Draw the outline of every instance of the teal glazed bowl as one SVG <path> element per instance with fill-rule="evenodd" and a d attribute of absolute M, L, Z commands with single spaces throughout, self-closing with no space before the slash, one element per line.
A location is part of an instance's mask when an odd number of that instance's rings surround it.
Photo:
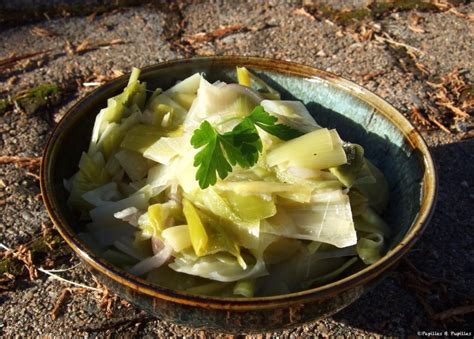
<path fill-rule="evenodd" d="M 81 152 L 87 149 L 95 116 L 106 103 L 108 98 L 119 93 L 127 83 L 129 75 L 122 76 L 100 87 L 81 100 L 65 114 L 54 130 L 45 149 L 41 169 L 41 189 L 46 207 L 58 231 L 96 277 L 118 295 L 160 319 L 192 327 L 202 327 L 235 333 L 260 332 L 294 326 L 333 314 L 353 302 L 378 281 L 403 257 L 420 237 L 433 212 L 436 198 L 437 182 L 435 170 L 429 150 L 419 133 L 393 106 L 364 88 L 340 77 L 314 68 L 289 62 L 249 57 L 208 57 L 166 62 L 144 68 L 139 79 L 147 82 L 149 88 L 166 88 L 196 72 L 205 73 L 208 80 L 235 80 L 235 66 L 244 66 L 255 72 L 282 93 L 282 99 L 302 101 L 321 126 L 337 129 L 342 138 L 363 145 L 366 155 L 386 176 L 390 189 L 390 203 L 384 217 L 396 235 L 392 240 L 387 253 L 376 263 L 330 284 L 299 292 L 268 297 L 244 298 L 225 298 L 197 295 L 161 287 L 132 275 L 110 264 L 93 252 L 77 235 L 82 226 L 77 216 L 70 211 L 66 203 L 68 195 L 63 186 L 63 179 L 68 178 L 76 171 Z"/>

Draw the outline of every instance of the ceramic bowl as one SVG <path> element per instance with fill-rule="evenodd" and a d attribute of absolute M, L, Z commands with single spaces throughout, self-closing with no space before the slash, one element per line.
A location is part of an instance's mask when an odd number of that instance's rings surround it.
<path fill-rule="evenodd" d="M 227 332 L 240 333 L 271 330 L 294 326 L 332 314 L 353 302 L 378 281 L 401 259 L 420 237 L 432 214 L 436 200 L 437 181 L 432 159 L 427 146 L 418 132 L 395 108 L 379 97 L 358 85 L 333 74 L 299 64 L 251 57 L 208 57 L 184 60 L 170 61 L 144 68 L 139 79 L 147 82 L 149 88 L 166 88 L 196 72 L 203 72 L 210 81 L 235 79 L 235 66 L 244 66 L 255 72 L 282 93 L 282 99 L 302 101 L 320 125 L 337 129 L 342 138 L 363 145 L 366 155 L 386 176 L 390 189 L 390 202 L 384 217 L 396 235 L 391 242 L 388 252 L 376 263 L 330 284 L 299 292 L 269 297 L 245 298 L 223 298 L 195 295 L 161 287 L 129 274 L 102 259 L 76 236 L 81 226 L 77 216 L 70 211 L 66 203 L 68 195 L 62 181 L 76 172 L 81 152 L 87 149 L 95 116 L 106 104 L 107 98 L 119 94 L 126 84 L 129 75 L 122 76 L 100 87 L 85 97 L 69 110 L 55 128 L 45 149 L 41 170 L 41 187 L 45 205 L 58 231 L 96 277 L 121 297 L 161 319 L 188 326 L 211 328 Z"/>

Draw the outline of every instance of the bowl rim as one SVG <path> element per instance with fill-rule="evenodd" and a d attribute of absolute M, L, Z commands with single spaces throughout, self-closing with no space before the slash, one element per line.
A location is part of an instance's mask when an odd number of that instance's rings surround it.
<path fill-rule="evenodd" d="M 44 149 L 40 172 L 40 183 L 43 200 L 50 218 L 61 235 L 78 256 L 89 265 L 113 280 L 136 291 L 152 297 L 189 306 L 221 310 L 257 310 L 301 304 L 319 299 L 326 299 L 354 287 L 360 286 L 378 276 L 398 262 L 419 239 L 433 214 L 436 203 L 438 186 L 437 173 L 428 147 L 420 134 L 408 120 L 389 103 L 372 92 L 355 83 L 340 76 L 309 66 L 287 61 L 257 57 L 237 56 L 212 56 L 170 60 L 141 68 L 142 74 L 169 67 L 197 63 L 212 66 L 244 66 L 255 69 L 269 71 L 316 81 L 325 81 L 347 92 L 365 102 L 374 108 L 374 113 L 382 115 L 401 131 L 413 150 L 418 149 L 422 154 L 425 171 L 422 181 L 422 193 L 420 210 L 411 226 L 400 242 L 377 262 L 353 274 L 325 285 L 310 289 L 282 295 L 247 298 L 231 298 L 204 296 L 162 287 L 130 274 L 110 264 L 91 251 L 77 236 L 63 218 L 59 209 L 55 207 L 54 197 L 48 193 L 53 191 L 53 181 L 48 175 L 55 143 L 62 134 L 63 127 L 81 106 L 97 99 L 101 92 L 105 92 L 127 81 L 130 73 L 121 76 L 99 87 L 78 100 L 64 115 L 54 128 Z"/>

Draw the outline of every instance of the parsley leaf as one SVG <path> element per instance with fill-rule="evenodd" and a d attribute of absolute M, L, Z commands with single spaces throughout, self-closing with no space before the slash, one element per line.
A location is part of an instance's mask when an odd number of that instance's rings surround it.
<path fill-rule="evenodd" d="M 251 168 L 258 160 L 259 154 L 262 150 L 263 146 L 256 127 L 257 126 L 269 133 L 283 140 L 289 140 L 304 134 L 284 124 L 277 124 L 277 118 L 265 112 L 262 106 L 256 106 L 254 110 L 230 131 L 223 134 L 218 133 L 208 121 L 203 121 L 198 129 L 195 130 L 191 139 L 191 143 L 194 148 L 204 147 L 195 155 L 194 162 L 194 166 L 199 167 L 196 174 L 196 178 L 199 182 L 199 186 L 203 189 L 215 184 L 217 180 L 217 174 L 223 180 L 232 170 L 232 166 L 238 165 L 243 168 Z"/>
<path fill-rule="evenodd" d="M 221 178 L 225 178 L 232 169 L 231 166 L 224 156 L 218 140 L 219 135 L 208 121 L 203 121 L 199 128 L 195 130 L 190 143 L 196 148 L 206 145 L 203 149 L 196 154 L 194 160 L 194 166 L 199 167 L 195 177 L 199 182 L 200 188 L 205 188 L 216 183 L 217 179 L 216 170 Z"/>
<path fill-rule="evenodd" d="M 198 129 L 195 130 L 191 139 L 191 143 L 195 149 L 204 146 L 195 156 L 194 161 L 194 166 L 199 167 L 196 176 L 200 187 L 204 189 L 216 183 L 218 174 L 221 179 L 227 178 L 228 173 L 232 171 L 232 166 L 237 164 L 244 168 L 248 168 L 252 166 L 257 162 L 259 153 L 262 151 L 262 144 L 257 131 L 251 120 L 245 118 L 229 132 L 220 135 L 212 126 L 209 122 L 203 121 Z M 223 151 L 225 151 L 226 158 Z"/>
<path fill-rule="evenodd" d="M 228 132 L 221 136 L 222 146 L 223 146 L 231 164 L 233 165 L 237 164 L 244 168 L 248 168 L 254 165 L 257 161 L 259 152 L 261 152 L 263 146 L 256 128 L 252 121 L 245 117 L 239 124 L 234 127 L 232 131 Z"/>
<path fill-rule="evenodd" d="M 265 111 L 261 105 L 255 107 L 255 108 L 248 117 L 254 124 L 262 129 L 268 133 L 277 137 L 282 140 L 290 140 L 305 134 L 289 126 L 282 124 L 278 124 L 276 123 L 278 119 Z"/>

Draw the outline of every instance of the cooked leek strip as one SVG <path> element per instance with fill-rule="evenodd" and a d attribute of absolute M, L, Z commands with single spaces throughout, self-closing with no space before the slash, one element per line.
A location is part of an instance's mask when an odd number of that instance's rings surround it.
<path fill-rule="evenodd" d="M 291 291 L 299 290 L 308 288 L 311 284 L 311 280 L 329 273 L 341 267 L 347 260 L 345 257 L 335 257 L 323 259 L 316 259 L 307 251 L 302 248 L 288 259 L 270 267 L 268 276 L 263 278 L 259 285 L 261 285 L 258 291 L 264 295 L 273 295 L 281 293 L 287 293 Z M 277 283 L 281 281 L 285 283 Z"/>
<path fill-rule="evenodd" d="M 130 207 L 134 207 L 140 210 L 146 208 L 148 204 L 148 200 L 144 193 L 141 193 L 130 196 L 127 198 L 94 208 L 89 213 L 92 220 L 95 224 L 99 224 L 106 225 L 110 226 L 124 224 L 121 220 L 115 218 L 114 213 L 118 212 L 126 208 Z"/>
<path fill-rule="evenodd" d="M 368 160 L 365 158 L 365 165 L 362 169 L 360 175 L 366 176 L 370 176 L 373 180 L 368 182 L 367 181 L 361 182 L 356 181 L 353 187 L 363 194 L 364 196 L 368 198 L 368 203 L 377 213 L 381 213 L 387 206 L 389 197 L 389 191 L 388 184 L 382 172 Z"/>
<path fill-rule="evenodd" d="M 307 202 L 310 198 L 308 198 L 308 191 L 311 196 L 312 192 L 324 190 L 333 190 L 342 189 L 343 185 L 335 176 L 328 172 L 302 167 L 298 167 L 298 173 L 295 173 L 294 168 L 296 167 L 287 167 L 279 165 L 274 168 L 276 176 L 280 181 L 293 184 L 297 187 L 302 187 L 302 189 L 297 191 L 292 191 L 279 193 L 280 196 L 292 201 L 285 201 L 284 204 L 287 205 L 295 201 L 300 203 Z M 317 177 L 313 178 L 303 178 L 301 172 L 316 171 L 319 173 Z"/>
<path fill-rule="evenodd" d="M 298 193 L 307 195 L 309 201 L 313 188 L 297 184 L 291 184 L 283 183 L 272 181 L 224 181 L 216 185 L 216 188 L 223 191 L 231 191 L 244 196 L 249 196 L 258 194 L 262 195 L 266 195 L 274 193 L 278 194 L 289 193 Z"/>
<path fill-rule="evenodd" d="M 265 110 L 275 116 L 279 119 L 281 123 L 285 124 L 303 132 L 310 132 L 321 127 L 316 123 L 314 119 L 303 104 L 299 101 L 264 100 L 260 103 Z"/>
<path fill-rule="evenodd" d="M 181 106 L 187 110 L 189 110 L 192 105 L 192 104 L 196 97 L 196 94 L 175 92 L 177 93 L 172 93 L 168 94 L 170 98 L 176 102 Z"/>
<path fill-rule="evenodd" d="M 102 134 L 99 140 L 98 144 L 102 146 L 102 151 L 106 159 L 109 159 L 110 157 L 116 150 L 119 146 L 122 140 L 123 136 L 120 132 L 119 124 L 115 123 L 109 123 Z"/>
<path fill-rule="evenodd" d="M 370 233 L 378 233 L 383 235 L 386 237 L 390 237 L 392 233 L 389 226 L 384 222 L 382 218 L 375 213 L 371 208 L 367 208 L 366 210 L 359 215 L 355 216 L 354 219 L 355 228 L 359 231 Z"/>
<path fill-rule="evenodd" d="M 149 100 L 146 102 L 150 102 L 159 95 L 163 92 L 161 88 L 156 88 L 151 95 L 147 100 Z"/>
<path fill-rule="evenodd" d="M 139 68 L 133 67 L 132 70 L 127 86 L 129 86 L 133 84 L 138 81 L 139 75 L 140 77 L 141 70 Z"/>
<path fill-rule="evenodd" d="M 186 114 L 186 109 L 168 96 L 166 93 L 163 93 L 150 100 L 147 104 L 145 112 L 145 120 L 148 120 L 148 124 L 149 123 L 157 125 L 161 125 L 164 116 L 169 112 L 173 112 L 173 118 L 171 122 L 168 127 L 176 127 L 183 122 L 184 118 Z"/>
<path fill-rule="evenodd" d="M 227 288 L 228 290 L 231 285 L 230 283 L 216 282 L 212 282 L 202 285 L 196 286 L 186 289 L 186 292 L 196 294 L 215 296 L 224 296 L 230 293 L 224 293 Z"/>
<path fill-rule="evenodd" d="M 238 82 L 240 85 L 248 87 L 251 87 L 251 81 L 248 70 L 244 67 L 236 67 L 236 71 Z"/>
<path fill-rule="evenodd" d="M 208 242 L 208 236 L 206 230 L 196 209 L 190 201 L 186 199 L 183 199 L 183 212 L 187 221 L 189 229 L 189 233 L 192 245 L 196 255 L 201 256 L 205 254 L 207 250 Z"/>
<path fill-rule="evenodd" d="M 242 225 L 250 225 L 257 221 L 275 214 L 276 210 L 274 199 L 268 195 L 265 196 L 256 194 L 242 196 L 231 191 L 226 190 L 222 192 L 210 187 L 204 192 L 200 190 L 194 190 L 191 194 L 185 195 L 190 199 L 194 201 L 199 207 L 208 211 L 221 218 L 230 222 Z"/>
<path fill-rule="evenodd" d="M 113 122 L 118 122 L 122 119 L 123 113 L 125 109 L 124 105 L 119 101 L 113 98 L 108 100 L 108 106 L 100 111 L 95 120 L 91 141 L 90 148 L 93 148 L 96 143 L 98 142 L 101 135 L 104 131 L 108 123 Z"/>
<path fill-rule="evenodd" d="M 223 226 L 219 220 L 210 217 L 203 213 L 200 214 L 196 208 L 187 199 L 183 199 L 183 209 L 189 228 L 191 239 L 196 255 L 201 256 L 212 254 L 223 251 L 229 253 L 235 257 L 240 265 L 244 268 L 247 266 L 241 255 L 239 246 L 231 233 Z"/>
<path fill-rule="evenodd" d="M 159 139 L 163 134 L 158 128 L 149 125 L 139 124 L 130 129 L 127 133 L 120 146 L 129 150 L 138 152 L 143 154 L 146 150 L 149 147 Z"/>
<path fill-rule="evenodd" d="M 202 209 L 210 212 L 215 215 L 224 219 L 229 220 L 234 222 L 239 221 L 238 215 L 234 212 L 229 204 L 225 199 L 223 195 L 219 194 L 218 191 L 211 187 L 204 191 L 197 189 L 190 193 L 185 196 L 194 202 L 194 203 Z"/>
<path fill-rule="evenodd" d="M 368 206 L 368 199 L 363 195 L 356 190 L 355 189 L 351 189 L 348 194 L 349 196 L 351 207 L 352 214 L 354 217 L 360 215 L 366 211 L 369 207 Z"/>
<path fill-rule="evenodd" d="M 317 241 L 311 241 L 307 246 L 307 248 L 310 254 L 313 254 L 321 247 L 322 243 Z"/>
<path fill-rule="evenodd" d="M 82 197 L 83 194 L 87 192 L 95 189 L 109 182 L 111 177 L 105 168 L 103 158 L 97 157 L 93 158 L 83 152 L 79 164 L 79 171 L 74 176 L 72 180 L 72 187 L 70 196 L 68 200 L 69 205 L 79 210 L 88 210 L 91 206 Z"/>
<path fill-rule="evenodd" d="M 128 238 L 132 237 L 137 229 L 132 226 L 123 222 L 118 223 L 120 224 L 112 225 L 106 225 L 98 223 L 91 223 L 87 224 L 87 228 L 92 237 L 100 246 L 104 248 L 113 244 L 114 242 L 123 238 Z"/>
<path fill-rule="evenodd" d="M 160 237 L 163 230 L 168 227 L 174 222 L 182 219 L 180 215 L 180 208 L 175 201 L 169 201 L 165 203 L 159 203 L 148 206 L 147 215 L 140 221 L 139 219 L 139 224 L 144 225 L 140 227 L 143 228 L 145 237 Z"/>
<path fill-rule="evenodd" d="M 184 273 L 197 276 L 204 278 L 222 282 L 234 282 L 244 279 L 261 277 L 268 274 L 264 262 L 258 259 L 254 265 L 249 265 L 244 270 L 235 258 L 233 261 L 223 261 L 218 255 L 207 255 L 207 256 L 191 258 L 190 257 L 180 256 L 176 257 L 173 263 L 169 264 L 169 267 L 178 272 Z"/>
<path fill-rule="evenodd" d="M 239 84 L 248 87 L 254 87 L 258 89 L 259 94 L 263 96 L 267 99 L 278 100 L 280 99 L 280 93 L 267 84 L 267 83 L 244 67 L 237 67 L 237 75 Z"/>
<path fill-rule="evenodd" d="M 168 94 L 178 93 L 189 94 L 196 94 L 199 87 L 202 76 L 198 73 L 196 73 L 179 82 L 170 88 L 165 92 Z"/>
<path fill-rule="evenodd" d="M 168 245 L 172 247 L 174 251 L 179 252 L 187 248 L 192 246 L 188 225 L 178 225 L 180 226 L 175 226 L 164 229 L 161 234 L 164 240 Z"/>
<path fill-rule="evenodd" d="M 123 268 L 127 266 L 136 264 L 137 260 L 134 258 L 120 251 L 119 251 L 112 249 L 108 249 L 102 252 L 101 251 L 101 256 L 106 260 L 115 265 Z"/>
<path fill-rule="evenodd" d="M 106 184 L 95 189 L 87 192 L 82 195 L 83 199 L 92 205 L 96 207 L 105 205 L 114 201 L 120 200 L 122 197 L 121 193 L 118 190 L 117 185 L 114 181 L 110 183 Z"/>
<path fill-rule="evenodd" d="M 254 107 L 262 100 L 260 96 L 249 88 L 234 84 L 221 87 L 216 86 L 211 84 L 202 77 L 198 91 L 197 97 L 186 116 L 184 123 L 184 130 L 190 132 L 194 131 L 200 124 L 202 120 L 206 120 L 215 126 L 220 130 L 224 127 L 231 127 L 227 125 L 219 125 L 230 118 L 241 117 L 249 114 Z"/>
<path fill-rule="evenodd" d="M 175 109 L 172 107 L 168 105 L 164 104 L 159 104 L 155 107 L 154 111 L 151 111 L 151 116 L 149 119 L 149 121 L 152 125 L 164 127 L 170 127 L 172 124 L 173 117 L 175 113 Z"/>
<path fill-rule="evenodd" d="M 364 163 L 364 149 L 360 145 L 354 144 L 350 144 L 344 147 L 345 152 L 346 151 L 348 162 L 347 164 L 343 164 L 339 166 L 330 168 L 330 172 L 336 176 L 345 186 L 349 188 L 352 187 L 362 168 Z"/>
<path fill-rule="evenodd" d="M 382 235 L 377 233 L 372 233 L 360 238 L 359 239 L 357 245 L 357 252 L 362 261 L 367 265 L 369 265 L 375 262 L 381 258 L 381 254 L 384 244 L 384 239 Z"/>
<path fill-rule="evenodd" d="M 145 103 L 146 97 L 146 83 L 140 83 L 138 79 L 141 73 L 140 69 L 134 67 L 128 82 L 127 86 L 119 97 L 124 104 L 128 106 L 136 105 L 142 109 L 143 109 Z"/>
<path fill-rule="evenodd" d="M 192 148 L 189 143 L 190 135 L 183 135 L 185 136 L 173 137 L 162 137 L 145 150 L 143 157 L 147 158 L 165 165 L 169 165 L 171 161 L 178 156 L 185 156 L 187 153 L 194 152 Z"/>
<path fill-rule="evenodd" d="M 270 199 L 257 195 L 243 196 L 239 194 L 232 191 L 228 191 L 225 196 L 235 214 L 242 220 L 245 221 L 261 220 L 272 216 L 276 214 L 276 208 L 275 204 L 274 199 L 270 198 Z"/>
<path fill-rule="evenodd" d="M 129 269 L 129 273 L 136 275 L 141 275 L 147 273 L 152 270 L 158 268 L 164 264 L 168 261 L 172 254 L 172 250 L 170 246 L 166 246 L 159 251 L 159 252 L 152 256 L 146 258 L 135 265 Z"/>
<path fill-rule="evenodd" d="M 113 246 L 122 252 L 139 261 L 140 261 L 144 259 L 149 255 L 142 248 L 134 246 L 134 244 L 130 237 L 123 237 L 119 240 L 116 240 L 113 244 Z"/>
<path fill-rule="evenodd" d="M 108 123 L 119 123 L 123 118 L 128 116 L 132 112 L 131 108 L 135 106 L 142 110 L 146 97 L 146 84 L 141 84 L 138 80 L 141 71 L 135 67 L 133 70 L 127 86 L 121 94 L 109 99 L 107 107 L 101 110 L 97 116 L 94 125 L 89 150 L 92 154 L 97 151 L 97 144 Z"/>
<path fill-rule="evenodd" d="M 245 279 L 239 281 L 235 283 L 233 290 L 233 294 L 236 295 L 245 297 L 249 298 L 254 296 L 255 293 L 256 281 L 255 279 Z"/>
<path fill-rule="evenodd" d="M 305 283 L 307 289 L 308 288 L 312 286 L 314 286 L 326 284 L 334 280 L 350 267 L 355 264 L 358 260 L 357 256 L 354 258 L 348 259 L 345 263 L 338 268 L 331 272 L 319 277 L 310 280 Z"/>
<path fill-rule="evenodd" d="M 138 123 L 142 116 L 140 109 L 136 106 L 132 106 L 130 109 L 132 113 L 127 117 L 123 119 L 118 123 L 113 122 L 111 123 L 106 123 L 106 126 L 97 143 L 91 143 L 88 153 L 92 155 L 100 151 L 104 153 L 106 159 L 109 159 L 112 154 L 117 150 L 125 135 L 130 128 Z"/>
<path fill-rule="evenodd" d="M 302 246 L 302 242 L 298 240 L 284 237 L 276 237 L 270 244 L 265 247 L 263 254 L 264 259 L 267 264 L 275 264 L 283 261 L 287 259 L 297 252 Z"/>
<path fill-rule="evenodd" d="M 240 248 L 239 244 L 235 240 L 233 236 L 218 220 L 213 219 L 206 222 L 206 229 L 208 233 L 209 237 L 209 241 L 207 250 L 205 255 L 213 254 L 221 252 L 226 252 L 230 254 L 237 259 L 238 264 L 244 269 L 247 269 L 247 264 L 243 258 L 241 254 Z"/>
<path fill-rule="evenodd" d="M 124 170 L 128 177 L 133 181 L 137 181 L 143 179 L 146 175 L 149 168 L 147 160 L 142 157 L 140 153 L 124 149 L 115 154 L 115 157 L 118 161 L 120 165 Z"/>
<path fill-rule="evenodd" d="M 291 166 L 299 166 L 319 170 L 341 165 L 347 163 L 347 158 L 343 148 L 340 139 L 335 130 L 322 129 L 318 129 L 299 137 L 280 144 L 275 148 L 267 153 L 267 162 L 269 166 L 291 164 Z"/>
<path fill-rule="evenodd" d="M 129 207 L 125 209 L 114 213 L 114 217 L 118 219 L 120 219 L 134 226 L 138 226 L 138 222 L 140 215 L 141 217 L 142 212 L 140 211 L 135 207 Z"/>
<path fill-rule="evenodd" d="M 183 290 L 208 283 L 210 281 L 196 276 L 179 273 L 168 267 L 168 265 L 162 265 L 162 266 L 148 273 L 146 279 L 161 286 L 177 290 Z"/>
<path fill-rule="evenodd" d="M 339 247 L 345 247 L 355 245 L 357 241 L 357 238 L 351 213 L 349 199 L 342 191 L 335 190 L 323 193 L 317 193 L 313 195 L 311 203 L 307 204 L 296 204 L 287 209 L 279 208 L 276 215 L 268 219 L 262 221 L 263 227 L 263 231 L 274 234 L 291 238 L 302 239 L 323 242 Z"/>

